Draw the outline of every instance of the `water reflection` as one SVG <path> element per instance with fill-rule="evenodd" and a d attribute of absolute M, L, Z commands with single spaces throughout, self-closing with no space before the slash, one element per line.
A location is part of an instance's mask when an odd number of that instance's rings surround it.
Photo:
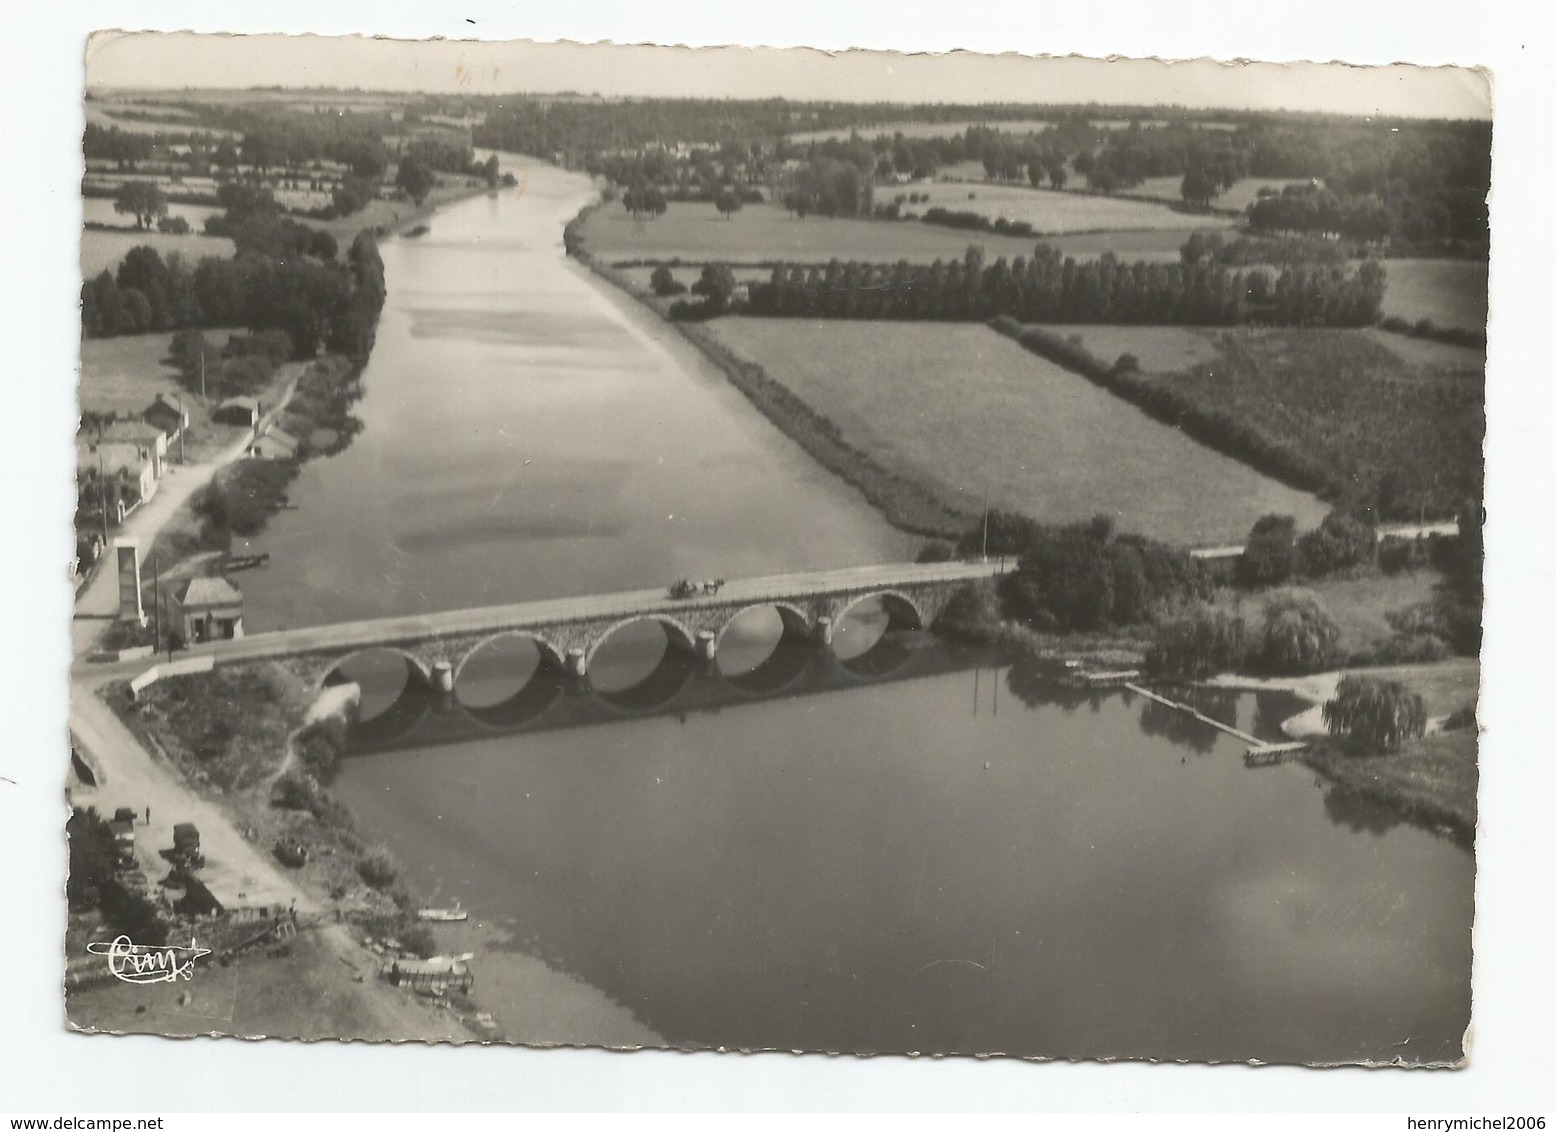
<path fill-rule="evenodd" d="M 1397 1056 L 1400 1033 L 1412 1035 L 1407 1058 L 1455 1058 L 1467 1019 L 1472 859 L 1449 843 L 1408 826 L 1383 827 L 1352 799 L 1330 800 L 1291 768 L 1247 769 L 1234 749 L 1179 765 L 1184 735 L 1142 725 L 1142 697 L 1059 688 L 1035 670 L 926 643 L 887 676 L 867 681 L 822 651 L 773 650 L 800 668 L 797 680 L 772 698 L 755 698 L 711 665 L 696 670 L 667 707 L 628 720 L 596 694 L 565 694 L 531 731 L 347 761 L 340 792 L 372 836 L 389 839 L 417 882 L 511 922 L 528 949 L 620 1001 L 673 1044 L 854 1050 L 989 1051 L 1047 1055 L 1294 1060 Z M 1252 718 L 1254 696 L 1225 693 L 1198 702 L 1229 721 Z M 555 728 L 611 718 L 582 741 Z M 1336 814 L 1367 829 L 1367 838 L 1335 836 Z"/>
<path fill-rule="evenodd" d="M 1381 837 L 1401 824 L 1403 820 L 1396 811 L 1368 799 L 1359 793 L 1337 785 L 1331 785 L 1324 793 L 1324 812 L 1333 823 L 1356 832 L 1366 832 Z"/>

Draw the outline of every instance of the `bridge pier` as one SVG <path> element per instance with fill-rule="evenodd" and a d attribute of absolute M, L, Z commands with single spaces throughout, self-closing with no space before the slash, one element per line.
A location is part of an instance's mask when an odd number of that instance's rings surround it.
<path fill-rule="evenodd" d="M 572 676 L 576 678 L 584 678 L 587 674 L 587 663 L 585 649 L 575 647 L 567 650 L 565 657 L 565 669 Z"/>
<path fill-rule="evenodd" d="M 454 679 L 452 663 L 445 661 L 439 661 L 432 665 L 430 676 L 430 682 L 433 689 L 438 693 L 446 695 L 452 693 L 454 688 Z"/>
<path fill-rule="evenodd" d="M 817 618 L 812 633 L 812 639 L 817 645 L 830 648 L 833 643 L 833 621 L 830 616 L 822 615 Z"/>
<path fill-rule="evenodd" d="M 703 630 L 696 633 L 696 656 L 703 661 L 711 661 L 715 659 L 717 647 L 717 637 L 715 633 L 709 630 Z"/>

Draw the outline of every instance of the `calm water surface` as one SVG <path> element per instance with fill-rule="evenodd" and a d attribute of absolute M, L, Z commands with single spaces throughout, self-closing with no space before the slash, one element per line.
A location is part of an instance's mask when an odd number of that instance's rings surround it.
<path fill-rule="evenodd" d="M 270 565 L 243 577 L 250 631 L 400 613 L 437 610 L 668 584 L 677 577 L 728 577 L 899 560 L 917 547 L 773 427 L 675 332 L 562 255 L 561 228 L 591 195 L 585 177 L 527 163 L 520 188 L 472 199 L 435 214 L 426 236 L 382 243 L 389 293 L 356 412 L 366 426 L 344 454 L 308 464 L 289 494 L 299 510 L 280 513 L 250 547 L 272 554 Z"/>
<path fill-rule="evenodd" d="M 584 698 L 523 684 L 536 663 L 527 646 L 495 647 L 461 679 L 460 696 L 478 712 L 413 713 L 348 761 L 334 787 L 371 838 L 389 841 L 416 883 L 512 927 L 520 946 L 612 995 L 673 1044 L 1267 1060 L 1454 1059 L 1468 1019 L 1473 858 L 1457 846 L 1323 787 L 1298 766 L 1245 770 L 1238 742 L 1128 695 L 1056 698 L 1024 671 L 929 646 L 903 651 L 868 610 L 838 634 L 848 674 L 777 648 L 777 615 L 744 617 L 720 651 L 733 680 L 675 668 L 654 625 L 625 630 L 600 651 Z M 385 241 L 389 296 L 358 412 L 367 427 L 343 455 L 311 463 L 256 548 L 272 552 L 271 565 L 243 577 L 252 629 L 662 584 L 670 580 L 896 560 L 914 546 L 780 435 L 677 337 L 561 257 L 560 227 L 588 197 L 583 179 L 531 164 L 519 188 L 436 214 L 426 237 Z M 1266 732 L 1291 704 L 1230 695 L 1216 709 Z M 394 698 L 404 671 L 365 666 L 369 715 Z"/>
<path fill-rule="evenodd" d="M 673 1044 L 887 1051 L 1000 1051 L 1022 1055 L 1295 1061 L 1456 1059 L 1468 1016 L 1473 859 L 1447 839 L 1394 822 L 1384 810 L 1324 789 L 1300 766 L 1245 769 L 1240 742 L 1125 692 L 1084 698 L 1053 695 L 1020 669 L 995 666 L 704 711 L 350 758 L 335 789 L 373 835 L 386 839 L 419 884 L 511 926 L 528 949 L 612 995 Z M 1221 697 L 1220 715 L 1265 732 L 1294 705 L 1244 694 Z"/>

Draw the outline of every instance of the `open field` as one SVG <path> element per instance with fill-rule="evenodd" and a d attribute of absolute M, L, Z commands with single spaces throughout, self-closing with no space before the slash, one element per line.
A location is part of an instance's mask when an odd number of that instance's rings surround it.
<path fill-rule="evenodd" d="M 1202 446 L 1080 377 L 1047 362 L 981 325 L 916 323 L 826 322 L 735 317 L 707 324 L 718 341 L 753 362 L 836 425 L 845 439 L 961 511 L 977 513 L 986 487 L 992 506 L 1023 511 L 1045 521 L 1081 521 L 1100 511 L 1114 515 L 1120 527 L 1189 546 L 1240 540 L 1258 516 L 1273 511 L 1294 514 L 1303 527 L 1315 525 L 1326 511 L 1325 505 Z"/>
<path fill-rule="evenodd" d="M 230 131 L 200 125 L 191 113 L 181 108 L 169 105 L 148 106 L 90 101 L 85 104 L 85 121 L 106 128 L 117 127 L 123 132 L 141 134 L 201 132 L 217 136 L 237 136 Z M 126 112 L 133 112 L 137 110 L 178 121 L 156 121 L 120 116 Z"/>
<path fill-rule="evenodd" d="M 81 371 L 79 398 L 82 409 L 105 412 L 138 413 L 153 401 L 157 393 L 172 395 L 179 389 L 175 370 L 162 362 L 167 355 L 172 332 L 109 338 L 84 339 L 81 344 Z M 207 338 L 214 342 L 225 341 L 225 331 L 206 331 Z"/>
<path fill-rule="evenodd" d="M 1227 413 L 1325 467 L 1338 483 L 1355 486 L 1364 495 L 1378 486 L 1388 472 L 1393 474 L 1394 513 L 1414 515 L 1424 502 L 1428 515 L 1455 511 L 1465 494 L 1477 494 L 1484 423 L 1483 381 L 1480 372 L 1451 372 L 1410 363 L 1365 330 L 1317 329 L 1272 331 L 1245 328 L 1222 331 L 1216 340 L 1222 359 L 1153 378 L 1215 413 Z"/>
<path fill-rule="evenodd" d="M 1437 327 L 1483 331 L 1487 323 L 1488 301 L 1488 266 L 1486 262 L 1473 260 L 1392 259 L 1385 262 L 1388 276 L 1383 315 L 1402 317 L 1413 323 L 1423 318 L 1431 320 Z"/>
<path fill-rule="evenodd" d="M 808 131 L 789 135 L 788 140 L 793 144 L 799 145 L 829 140 L 846 140 L 855 132 L 868 141 L 880 136 L 893 136 L 899 132 L 907 139 L 945 138 L 964 133 L 970 127 L 990 127 L 1015 135 L 1026 135 L 1046 131 L 1052 125 L 1046 120 L 1022 119 L 1006 121 L 977 121 L 967 120 L 940 122 L 902 121 L 882 123 L 877 125 Z"/>
<path fill-rule="evenodd" d="M 900 194 L 918 192 L 922 198 L 917 204 L 903 202 L 902 208 L 922 216 L 929 208 L 976 212 L 992 220 L 1026 221 L 1038 233 L 1076 233 L 1103 230 L 1165 230 L 1187 234 L 1193 230 L 1226 228 L 1232 223 L 1229 219 L 1173 211 L 1162 205 L 1075 192 L 1063 192 L 1004 184 L 955 185 L 938 183 L 898 189 L 878 187 L 875 198 L 878 203 L 893 201 Z"/>
<path fill-rule="evenodd" d="M 234 243 L 226 237 L 210 237 L 197 234 L 179 235 L 131 230 L 121 231 L 83 230 L 81 237 L 80 262 L 83 279 L 92 278 L 105 269 L 114 271 L 125 255 L 136 246 L 152 246 L 164 257 L 176 252 L 193 262 L 205 256 L 230 257 L 234 254 Z"/>
<path fill-rule="evenodd" d="M 1369 327 L 1360 333 L 1383 346 L 1409 365 L 1462 373 L 1483 373 L 1485 366 L 1485 349 L 1480 347 L 1462 346 L 1409 336 Z"/>
<path fill-rule="evenodd" d="M 905 259 L 916 262 L 962 257 L 969 244 L 981 244 L 989 258 L 1031 254 L 1035 240 L 956 230 L 908 221 L 876 221 L 814 217 L 798 219 L 776 204 L 748 205 L 728 221 L 711 204 L 672 202 L 666 214 L 655 219 L 634 220 L 618 202 L 593 211 L 581 229 L 587 252 L 607 263 L 629 260 L 752 263 L 782 260 L 823 263 L 833 258 L 881 262 Z"/>
<path fill-rule="evenodd" d="M 133 226 L 133 218 L 126 214 L 115 212 L 113 200 L 105 198 L 84 198 L 82 202 L 83 222 L 103 224 L 114 226 Z M 205 217 L 223 212 L 217 206 L 176 203 L 168 203 L 168 216 L 183 217 L 188 221 L 194 233 L 202 233 Z"/>
<path fill-rule="evenodd" d="M 1262 188 L 1272 188 L 1278 192 L 1288 184 L 1307 182 L 1302 178 L 1266 178 L 1246 177 L 1212 200 L 1213 207 L 1241 212 L 1257 200 L 1258 191 Z M 1125 191 L 1130 195 L 1150 197 L 1173 202 L 1182 202 L 1181 188 L 1183 179 L 1181 175 L 1147 178 L 1143 183 Z"/>

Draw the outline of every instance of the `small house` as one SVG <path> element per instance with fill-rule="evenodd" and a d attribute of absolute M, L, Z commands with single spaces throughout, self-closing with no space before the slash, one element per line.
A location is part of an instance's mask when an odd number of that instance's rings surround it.
<path fill-rule="evenodd" d="M 240 396 L 226 399 L 217 406 L 213 413 L 213 418 L 219 423 L 251 428 L 256 427 L 261 419 L 262 411 L 261 403 L 257 398 Z"/>
<path fill-rule="evenodd" d="M 114 521 L 121 521 L 132 507 L 149 499 L 155 494 L 160 466 L 154 447 L 133 442 L 107 441 L 81 436 L 77 442 L 78 468 L 84 482 L 105 481 L 109 503 L 114 513 Z"/>
<path fill-rule="evenodd" d="M 189 422 L 187 411 L 180 406 L 167 401 L 162 393 L 158 393 L 153 403 L 142 411 L 142 420 L 147 424 L 159 429 L 169 443 L 177 440 Z"/>
<path fill-rule="evenodd" d="M 221 577 L 200 577 L 192 579 L 173 593 L 171 613 L 173 624 L 185 643 L 192 644 L 207 641 L 239 638 L 243 636 L 243 600 L 241 592 L 234 584 Z"/>
<path fill-rule="evenodd" d="M 150 463 L 153 477 L 160 481 L 165 471 L 168 437 L 163 430 L 144 421 L 122 421 L 116 420 L 86 434 L 89 446 L 89 454 L 95 454 L 98 447 L 106 448 L 105 460 L 117 454 L 120 466 L 144 460 Z M 132 452 L 138 453 L 133 458 L 128 454 Z"/>
<path fill-rule="evenodd" d="M 296 457 L 299 441 L 283 430 L 272 425 L 255 438 L 249 448 L 249 455 L 253 457 L 276 459 L 282 459 Z"/>

